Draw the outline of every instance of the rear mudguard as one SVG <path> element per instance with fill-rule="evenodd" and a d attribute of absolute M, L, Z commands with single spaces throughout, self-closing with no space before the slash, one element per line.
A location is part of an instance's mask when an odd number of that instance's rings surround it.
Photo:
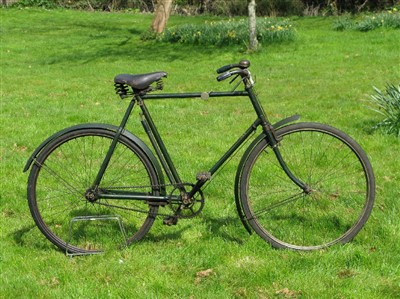
<path fill-rule="evenodd" d="M 240 183 L 242 175 L 242 170 L 244 165 L 253 149 L 255 148 L 258 143 L 267 137 L 263 131 L 248 147 L 242 157 L 238 167 L 236 175 L 234 188 L 235 196 L 236 207 L 241 221 L 247 231 L 251 234 L 252 230 L 244 213 L 240 198 Z M 301 117 L 297 114 L 290 117 L 281 120 L 272 125 L 275 130 L 276 130 L 288 124 L 298 120 Z"/>
<path fill-rule="evenodd" d="M 113 125 L 108 124 L 92 123 L 87 124 L 81 124 L 74 126 L 66 128 L 54 134 L 48 138 L 38 146 L 29 158 L 23 170 L 25 172 L 29 169 L 33 162 L 39 154 L 50 142 L 59 137 L 63 135 L 74 131 L 78 131 L 84 129 L 104 129 L 115 133 L 118 129 L 118 127 Z M 150 149 L 141 139 L 130 132 L 126 130 L 123 130 L 122 135 L 128 139 L 140 148 L 145 154 L 155 168 L 160 186 L 164 186 L 165 185 L 164 176 L 162 170 L 158 161 Z M 161 191 L 161 195 L 165 195 L 165 189 L 166 188 L 162 187 Z"/>

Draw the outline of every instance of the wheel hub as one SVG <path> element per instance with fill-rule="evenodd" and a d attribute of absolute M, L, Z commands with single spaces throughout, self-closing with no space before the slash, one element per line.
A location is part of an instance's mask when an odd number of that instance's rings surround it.
<path fill-rule="evenodd" d="M 303 189 L 305 194 L 309 195 L 314 191 L 311 186 L 307 185 L 305 185 Z"/>
<path fill-rule="evenodd" d="M 85 198 L 90 202 L 94 202 L 98 199 L 97 195 L 95 191 L 91 189 L 88 189 L 85 193 Z"/>

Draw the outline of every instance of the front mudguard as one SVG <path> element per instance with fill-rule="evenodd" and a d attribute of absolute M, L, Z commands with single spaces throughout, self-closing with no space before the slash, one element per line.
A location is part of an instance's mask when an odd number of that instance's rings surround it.
<path fill-rule="evenodd" d="M 245 215 L 240 198 L 240 184 L 242 175 L 243 167 L 252 151 L 257 145 L 260 142 L 266 138 L 266 135 L 263 131 L 248 147 L 242 157 L 238 167 L 235 179 L 234 191 L 235 193 L 235 202 L 239 217 L 246 230 L 251 234 L 252 230 Z M 298 120 L 301 117 L 297 114 L 290 117 L 281 120 L 277 122 L 272 125 L 275 130 L 276 130 L 288 124 Z"/>
<path fill-rule="evenodd" d="M 104 129 L 115 133 L 118 129 L 118 127 L 113 125 L 108 124 L 94 123 L 89 123 L 87 124 L 81 124 L 66 128 L 54 134 L 41 143 L 35 150 L 29 158 L 23 170 L 24 173 L 30 168 L 33 162 L 43 149 L 51 142 L 55 139 L 65 134 L 75 131 L 86 129 Z M 156 171 L 158 179 L 160 186 L 165 186 L 164 176 L 162 170 L 158 161 L 153 153 L 150 149 L 141 139 L 130 132 L 124 129 L 121 134 L 132 142 L 140 148 L 151 162 L 153 166 Z M 165 190 L 162 189 L 160 194 L 165 195 Z"/>

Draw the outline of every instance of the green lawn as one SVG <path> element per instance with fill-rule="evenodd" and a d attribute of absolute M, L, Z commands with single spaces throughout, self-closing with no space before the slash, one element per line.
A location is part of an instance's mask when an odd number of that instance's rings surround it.
<path fill-rule="evenodd" d="M 366 33 L 351 31 L 339 32 L 332 30 L 333 18 L 296 18 L 291 21 L 297 30 L 297 41 L 275 45 L 263 45 L 260 51 L 250 54 L 237 47 L 214 47 L 161 44 L 152 41 L 142 42 L 139 37 L 151 25 L 152 15 L 21 9 L 0 9 L 1 93 L 1 221 L 1 281 L 0 298 L 312 298 L 400 298 L 400 226 L 399 217 L 400 179 L 399 138 L 370 131 L 379 120 L 379 115 L 366 108 L 373 85 L 383 90 L 387 83 L 398 84 L 400 77 L 399 30 L 379 29 Z M 368 153 L 375 171 L 377 186 L 376 205 L 365 227 L 351 243 L 315 252 L 305 253 L 273 249 L 256 235 L 249 236 L 241 224 L 235 209 L 233 187 L 235 171 L 240 155 L 234 158 L 206 190 L 206 206 L 201 216 L 191 220 L 183 220 L 173 227 L 164 227 L 160 218 L 144 240 L 122 251 L 112 250 L 102 255 L 68 258 L 47 241 L 35 226 L 26 201 L 27 174 L 22 172 L 29 155 L 48 136 L 65 127 L 85 122 L 119 123 L 127 104 L 114 94 L 112 78 L 119 73 L 141 73 L 162 70 L 170 74 L 165 81 L 165 92 L 219 91 L 232 88 L 227 82 L 219 83 L 215 80 L 217 67 L 236 62 L 245 57 L 251 61 L 259 95 L 272 122 L 296 113 L 301 114 L 302 120 L 328 123 L 345 131 L 356 139 Z M 190 100 L 158 101 L 148 105 L 163 136 L 182 178 L 193 182 L 197 172 L 208 169 L 254 119 L 252 109 L 245 100 L 212 99 L 208 101 Z M 128 126 L 129 130 L 144 138 L 136 109 Z M 169 25 L 205 21 L 203 17 L 172 17 Z"/>

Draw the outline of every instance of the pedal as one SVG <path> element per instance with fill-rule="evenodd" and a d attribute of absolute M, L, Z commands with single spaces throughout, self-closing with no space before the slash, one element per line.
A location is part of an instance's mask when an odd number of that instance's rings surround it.
<path fill-rule="evenodd" d="M 168 216 L 163 219 L 163 224 L 168 226 L 177 225 L 178 219 L 177 217 L 173 216 Z"/>
<path fill-rule="evenodd" d="M 206 181 L 210 179 L 211 177 L 211 173 L 209 172 L 201 172 L 196 175 L 196 179 L 199 181 Z"/>

